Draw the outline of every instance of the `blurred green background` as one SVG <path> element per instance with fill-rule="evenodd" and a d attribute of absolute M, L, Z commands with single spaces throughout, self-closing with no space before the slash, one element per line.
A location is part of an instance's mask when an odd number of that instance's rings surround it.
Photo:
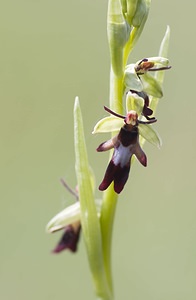
<path fill-rule="evenodd" d="M 72 112 L 75 95 L 79 96 L 82 109 L 90 162 L 96 174 L 98 185 L 106 168 L 108 154 L 97 154 L 95 149 L 107 136 L 92 136 L 91 132 L 96 121 L 105 115 L 103 105 L 108 105 L 109 59 L 106 30 L 107 1 L 17 0 L 2 0 L 0 6 L 0 92 L 1 110 L 0 123 L 1 153 L 0 157 L 1 207 L 0 227 L 1 233 L 0 262 L 0 299 L 6 300 L 84 299 L 95 299 L 84 246 L 82 238 L 76 255 L 66 252 L 59 255 L 52 255 L 51 251 L 59 238 L 59 234 L 49 236 L 45 232 L 45 226 L 52 216 L 74 200 L 61 185 L 59 180 L 62 176 L 73 188 L 76 184 L 74 165 L 73 130 Z M 194 96 L 195 66 L 195 14 L 196 4 L 192 1 L 187 1 L 187 5 L 176 0 L 170 1 L 152 0 L 149 18 L 142 36 L 132 54 L 131 60 L 135 61 L 145 57 L 157 55 L 160 42 L 169 23 L 171 30 L 171 39 L 169 55 L 172 69 L 166 73 L 164 85 L 164 97 L 160 102 L 157 113 L 158 121 L 156 128 L 164 141 L 161 151 L 146 143 L 145 150 L 148 156 L 148 168 L 143 168 L 136 162 L 132 169 L 131 176 L 119 200 L 116 215 L 113 244 L 113 270 L 116 299 L 131 300 L 196 300 L 196 242 L 195 149 L 196 145 L 195 122 L 196 101 Z M 101 197 L 101 193 L 96 191 L 97 197 Z"/>

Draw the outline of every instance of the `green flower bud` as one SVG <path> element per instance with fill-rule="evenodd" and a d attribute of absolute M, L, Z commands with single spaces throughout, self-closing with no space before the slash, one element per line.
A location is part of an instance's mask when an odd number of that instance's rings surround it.
<path fill-rule="evenodd" d="M 132 21 L 134 16 L 135 15 L 138 3 L 138 0 L 128 0 L 127 3 L 127 20 L 130 26 L 132 25 Z"/>
<path fill-rule="evenodd" d="M 142 21 L 145 17 L 148 12 L 146 4 L 146 1 L 144 0 L 138 0 L 137 3 L 137 8 L 133 18 L 132 19 L 132 25 L 135 27 L 139 27 L 141 25 Z M 132 1 L 130 2 L 134 2 L 136 1 Z"/>
<path fill-rule="evenodd" d="M 124 15 L 127 13 L 127 0 L 121 0 L 122 11 Z"/>
<path fill-rule="evenodd" d="M 114 74 L 118 77 L 122 76 L 123 72 L 123 55 L 124 47 L 126 43 L 129 38 L 130 32 L 130 28 L 126 21 L 125 21 L 124 17 L 122 13 L 122 8 L 120 2 L 120 0 L 109 0 L 108 17 L 107 28 L 109 47 L 110 48 L 111 62 Z"/>

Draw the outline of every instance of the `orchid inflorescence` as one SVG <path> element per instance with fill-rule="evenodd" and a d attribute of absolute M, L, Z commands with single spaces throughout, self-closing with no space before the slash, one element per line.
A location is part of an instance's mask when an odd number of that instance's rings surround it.
<path fill-rule="evenodd" d="M 113 289 L 111 267 L 111 249 L 112 231 L 118 195 L 122 192 L 128 179 L 131 165 L 135 157 L 143 166 L 147 167 L 147 158 L 142 148 L 146 140 L 160 149 L 161 140 L 157 132 L 153 129 L 153 125 L 157 120 L 155 116 L 155 111 L 159 100 L 163 95 L 162 87 L 164 71 L 171 68 L 167 55 L 170 32 L 168 27 L 160 47 L 159 56 L 141 59 L 135 63 L 127 64 L 128 58 L 143 30 L 150 9 L 150 0 L 109 0 L 108 8 L 107 29 L 111 61 L 109 106 L 104 106 L 105 111 L 110 114 L 97 122 L 92 133 L 111 133 L 111 138 L 98 146 L 96 151 L 101 152 L 113 149 L 111 156 L 102 181 L 99 185 L 99 190 L 103 191 L 101 200 L 95 198 L 95 179 L 91 168 L 89 164 L 84 134 L 82 115 L 78 97 L 76 97 L 74 108 L 74 124 L 75 166 L 77 181 L 77 191 L 71 189 L 64 180 L 60 180 L 66 188 L 75 198 L 75 203 L 67 207 L 56 215 L 47 225 L 47 231 L 52 233 L 63 229 L 62 237 L 52 253 L 59 253 L 68 248 L 71 252 L 76 252 L 81 230 L 83 235 L 96 294 L 99 300 L 113 300 Z"/>

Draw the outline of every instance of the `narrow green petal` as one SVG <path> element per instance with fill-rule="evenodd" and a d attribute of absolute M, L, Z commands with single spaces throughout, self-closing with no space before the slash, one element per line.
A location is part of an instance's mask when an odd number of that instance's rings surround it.
<path fill-rule="evenodd" d="M 122 119 L 118 118 L 114 116 L 109 116 L 104 118 L 99 121 L 98 122 L 95 126 L 92 133 L 94 134 L 97 133 L 104 133 L 118 131 L 123 125 L 124 124 Z"/>
<path fill-rule="evenodd" d="M 161 147 L 162 143 L 162 142 L 157 132 L 153 129 L 151 125 L 145 124 L 140 124 L 139 127 L 139 131 L 140 135 L 150 143 L 159 148 Z"/>
<path fill-rule="evenodd" d="M 99 219 L 97 215 L 97 212 L 91 183 L 88 159 L 84 135 L 82 117 L 78 98 L 75 99 L 74 114 L 74 136 L 75 146 L 76 168 L 76 173 L 78 185 L 78 189 L 81 209 L 81 221 L 83 234 L 87 251 L 88 258 L 93 279 L 97 296 L 109 299 L 111 298 L 111 291 L 109 290 L 105 272 L 103 260 L 102 245 L 102 240 Z"/>

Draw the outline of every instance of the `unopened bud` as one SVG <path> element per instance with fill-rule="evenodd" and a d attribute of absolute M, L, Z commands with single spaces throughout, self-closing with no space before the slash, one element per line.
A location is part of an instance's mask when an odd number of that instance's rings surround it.
<path fill-rule="evenodd" d="M 130 33 L 130 29 L 129 26 L 124 18 L 121 5 L 120 0 L 116 0 L 114 1 L 110 0 L 109 2 L 108 15 L 108 26 L 107 24 L 108 39 L 110 50 L 111 59 L 112 67 L 114 74 L 118 77 L 122 76 L 123 70 L 123 55 L 124 47 L 126 43 L 129 38 Z"/>

